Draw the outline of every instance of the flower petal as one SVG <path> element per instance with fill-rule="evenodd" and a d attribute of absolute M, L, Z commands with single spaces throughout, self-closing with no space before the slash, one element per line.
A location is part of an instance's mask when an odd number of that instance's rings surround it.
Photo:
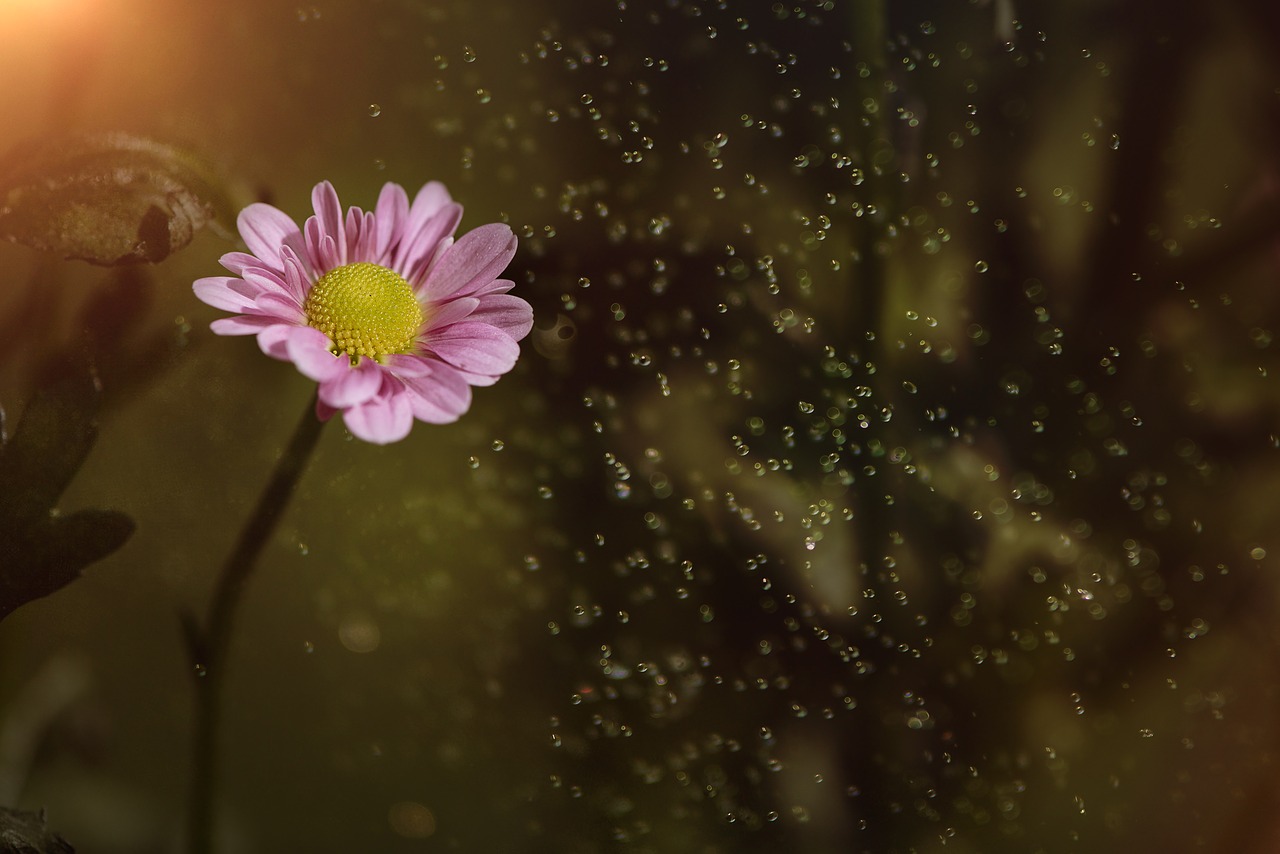
<path fill-rule="evenodd" d="M 313 188 L 312 201 L 316 220 L 322 236 L 327 236 L 333 239 L 335 249 L 338 254 L 338 266 L 345 264 L 347 244 L 341 206 L 336 190 L 329 181 L 322 181 Z"/>
<path fill-rule="evenodd" d="M 358 207 L 352 207 L 348 213 L 348 260 L 353 263 L 360 261 L 372 262 L 376 263 L 378 259 L 376 248 L 376 218 L 373 212 L 362 212 Z"/>
<path fill-rule="evenodd" d="M 388 444 L 405 438 L 412 428 L 413 414 L 408 395 L 403 388 L 393 387 L 384 395 L 380 395 L 362 404 L 348 408 L 344 413 L 344 423 L 354 436 L 374 444 Z"/>
<path fill-rule="evenodd" d="M 300 306 L 293 298 L 277 293 L 262 293 L 254 299 L 255 313 L 275 318 L 277 323 L 283 321 L 295 325 L 305 324 L 306 317 Z"/>
<path fill-rule="evenodd" d="M 355 258 L 354 249 L 360 241 L 364 217 L 362 209 L 357 206 L 352 206 L 347 211 L 344 229 L 345 258 L 349 261 Z"/>
<path fill-rule="evenodd" d="M 470 296 L 479 298 L 488 294 L 505 293 L 511 290 L 516 285 L 513 281 L 505 279 L 496 279 L 489 284 L 479 287 L 470 293 Z"/>
<path fill-rule="evenodd" d="M 254 299 L 236 290 L 232 284 L 237 282 L 244 283 L 242 279 L 231 277 L 207 277 L 196 280 L 193 284 L 193 290 L 198 299 L 213 307 L 232 312 L 241 312 L 252 311 Z"/>
<path fill-rule="evenodd" d="M 341 355 L 334 355 L 329 348 L 333 345 L 327 335 L 309 326 L 295 326 L 285 341 L 289 358 L 302 374 L 320 383 L 326 383 L 350 371 L 349 358 Z"/>
<path fill-rule="evenodd" d="M 254 295 L 271 294 L 288 299 L 297 304 L 300 309 L 301 302 L 295 295 L 282 273 L 261 269 L 249 269 L 244 272 L 243 277 L 244 281 L 249 284 Z M 288 266 L 290 262 L 285 259 L 284 266 Z"/>
<path fill-rule="evenodd" d="M 496 384 L 500 376 L 475 373 L 455 368 L 459 374 L 470 386 L 481 387 L 487 387 Z"/>
<path fill-rule="evenodd" d="M 426 261 L 425 267 L 418 265 L 415 271 L 418 278 L 410 281 L 415 295 L 420 301 L 427 300 L 425 288 L 427 282 L 431 276 L 431 272 L 450 247 L 454 244 L 455 240 L 451 235 L 439 241 L 435 251 Z"/>
<path fill-rule="evenodd" d="M 287 339 L 300 327 L 278 323 L 267 327 L 258 333 L 257 339 L 260 349 L 267 355 L 280 360 L 287 361 L 291 360 L 287 347 Z"/>
<path fill-rule="evenodd" d="M 487 323 L 503 331 L 517 341 L 526 336 L 532 328 L 533 322 L 532 306 L 523 299 L 507 294 L 489 294 L 478 300 L 479 306 L 470 316 L 469 320 Z"/>
<path fill-rule="evenodd" d="M 395 247 L 405 228 L 410 209 L 406 191 L 399 185 L 388 181 L 382 189 L 375 208 L 376 226 L 376 254 L 374 260 L 378 263 L 389 261 L 388 253 Z"/>
<path fill-rule="evenodd" d="M 218 261 L 225 268 L 237 275 L 241 275 L 245 269 L 262 267 L 265 262 L 254 255 L 241 252 L 225 253 Z"/>
<path fill-rule="evenodd" d="M 399 254 L 400 258 L 396 267 L 409 282 L 415 286 L 423 282 L 433 260 L 438 257 L 445 247 L 444 241 L 453 235 L 462 217 L 462 207 L 455 203 L 449 203 L 423 224 L 417 233 L 407 233 L 401 244 Z"/>
<path fill-rule="evenodd" d="M 400 378 L 407 390 L 414 417 L 427 423 L 440 424 L 450 423 L 456 420 L 469 409 L 472 397 L 470 386 L 458 372 L 447 365 L 436 363 L 439 367 L 428 376 Z"/>
<path fill-rule="evenodd" d="M 410 377 L 421 377 L 430 375 L 435 369 L 435 367 L 444 364 L 438 360 L 412 354 L 395 354 L 388 357 L 386 364 L 392 374 L 401 378 Z"/>
<path fill-rule="evenodd" d="M 280 266 L 280 249 L 288 243 L 300 241 L 301 235 L 297 224 L 286 214 L 273 206 L 262 203 L 253 203 L 242 210 L 237 219 L 238 231 L 252 254 L 270 267 L 278 270 Z"/>
<path fill-rule="evenodd" d="M 443 184 L 437 181 L 432 181 L 424 185 L 416 195 L 408 211 L 401 234 L 402 238 L 396 250 L 394 259 L 397 263 L 397 269 L 404 269 L 398 265 L 405 257 L 413 238 L 423 229 L 424 225 L 452 200 Z"/>
<path fill-rule="evenodd" d="M 310 288 L 311 278 L 304 259 L 290 247 L 286 247 L 281 253 L 283 265 L 283 279 L 287 292 L 295 298 L 301 305 L 305 300 L 306 295 Z"/>
<path fill-rule="evenodd" d="M 384 370 L 376 361 L 362 356 L 358 364 L 341 371 L 336 371 L 320 383 L 319 396 L 328 404 L 336 408 L 343 409 L 365 403 L 377 395 L 382 384 Z M 343 357 L 341 353 L 337 358 L 340 363 Z"/>
<path fill-rule="evenodd" d="M 481 301 L 471 298 L 462 298 L 431 307 L 427 310 L 427 320 L 425 326 L 426 331 L 438 330 L 467 318 L 479 305 Z"/>
<path fill-rule="evenodd" d="M 450 296 L 464 296 L 492 282 L 505 268 L 515 254 L 517 241 L 509 226 L 501 223 L 492 223 L 477 228 L 465 234 L 442 255 L 427 275 L 423 290 L 427 299 L 440 300 Z"/>
<path fill-rule="evenodd" d="M 498 329 L 485 323 L 467 321 L 454 324 L 431 335 L 427 341 L 427 347 L 445 361 L 465 371 L 495 376 L 507 372 L 514 366 L 519 354 L 519 346 L 510 336 Z"/>
<path fill-rule="evenodd" d="M 319 421 L 326 422 L 336 414 L 339 410 L 329 406 L 317 397 L 315 411 Z"/>
<path fill-rule="evenodd" d="M 307 254 L 314 270 L 319 276 L 343 265 L 338 249 L 338 245 L 332 235 L 325 234 L 322 226 L 317 217 L 309 217 L 305 225 L 305 235 Z"/>
<path fill-rule="evenodd" d="M 210 330 L 219 335 L 243 335 L 258 334 L 266 327 L 280 324 L 279 319 L 274 317 L 246 315 L 235 316 L 217 319 L 210 324 Z"/>
<path fill-rule="evenodd" d="M 430 217 L 445 205 L 451 202 L 452 198 L 444 184 L 439 181 L 429 181 L 419 190 L 414 199 L 410 211 L 410 216 L 420 221 Z"/>

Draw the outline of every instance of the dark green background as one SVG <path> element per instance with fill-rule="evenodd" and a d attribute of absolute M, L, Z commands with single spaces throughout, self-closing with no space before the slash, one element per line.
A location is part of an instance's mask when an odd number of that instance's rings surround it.
<path fill-rule="evenodd" d="M 125 130 L 206 153 L 245 198 L 267 198 L 301 220 L 314 182 L 332 179 L 345 203 L 371 206 L 383 181 L 444 180 L 467 210 L 463 228 L 506 219 L 523 239 L 510 273 L 538 318 L 519 365 L 452 427 L 417 426 L 404 443 L 376 449 L 331 426 L 245 599 L 230 665 L 222 817 L 227 851 L 746 852 L 1273 850 L 1277 703 L 1276 355 L 1280 163 L 1280 21 L 1268 2 L 496 2 L 64 2 L 0 7 L 0 144 L 69 131 Z M 234 245 L 209 233 L 129 283 L 147 306 L 138 334 L 107 359 L 100 441 L 61 506 L 120 508 L 139 525 L 130 543 L 65 590 L 21 609 L 0 625 L 0 796 L 36 808 L 82 852 L 175 851 L 183 807 L 192 692 L 178 614 L 203 608 L 214 575 L 312 389 L 289 365 L 266 360 L 250 339 L 215 339 L 189 285 Z M 79 342 L 78 310 L 117 274 L 5 245 L 0 310 L 11 315 L 35 287 L 43 318 L 5 343 L 0 399 L 13 418 L 37 388 L 40 359 Z"/>

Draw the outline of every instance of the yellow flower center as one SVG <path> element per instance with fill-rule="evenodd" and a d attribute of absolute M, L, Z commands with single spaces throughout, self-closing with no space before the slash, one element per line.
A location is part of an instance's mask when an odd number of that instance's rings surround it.
<path fill-rule="evenodd" d="M 304 307 L 308 324 L 326 334 L 333 341 L 335 353 L 347 353 L 355 364 L 362 355 L 381 361 L 386 355 L 410 353 L 424 319 L 423 311 L 406 280 L 394 271 L 373 263 L 359 262 L 332 269 L 316 281 L 307 296 Z"/>

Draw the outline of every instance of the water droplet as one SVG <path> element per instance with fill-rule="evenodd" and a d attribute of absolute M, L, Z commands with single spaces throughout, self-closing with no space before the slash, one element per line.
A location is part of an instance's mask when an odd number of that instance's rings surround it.
<path fill-rule="evenodd" d="M 408 839 L 425 839 L 436 833 L 436 820 L 432 811 L 422 804 L 415 802 L 400 802 L 392 805 L 388 811 L 388 822 L 393 830 L 398 836 Z"/>
<path fill-rule="evenodd" d="M 338 628 L 338 636 L 341 643 L 348 651 L 359 653 L 370 653 L 377 649 L 380 644 L 381 638 L 380 628 L 374 620 L 366 615 L 360 614 L 354 614 L 343 619 Z"/>
<path fill-rule="evenodd" d="M 380 115 L 382 110 L 381 106 L 376 103 L 370 103 L 368 107 L 368 112 L 371 117 L 376 117 Z"/>

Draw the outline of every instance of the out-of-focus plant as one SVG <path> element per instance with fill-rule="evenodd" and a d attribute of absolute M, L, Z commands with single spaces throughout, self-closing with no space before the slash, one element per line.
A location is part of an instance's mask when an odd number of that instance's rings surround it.
<path fill-rule="evenodd" d="M 77 578 L 88 565 L 118 550 L 131 536 L 135 525 L 127 515 L 112 510 L 87 509 L 63 516 L 55 505 L 91 451 L 97 435 L 96 413 L 102 392 L 92 376 L 80 373 L 40 390 L 29 404 L 12 438 L 0 436 L 0 482 L 6 486 L 0 493 L 0 619 L 27 602 L 51 594 Z"/>
<path fill-rule="evenodd" d="M 140 327 L 150 300 L 153 278 L 127 265 L 160 261 L 189 243 L 197 229 L 229 221 L 231 204 L 217 173 L 189 152 L 147 139 L 119 133 L 28 142 L 0 160 L 0 237 L 60 256 L 117 268 L 95 289 L 75 318 L 76 339 L 38 362 L 33 392 L 11 436 L 6 429 L 4 407 L 0 412 L 0 621 L 24 604 L 56 592 L 78 578 L 87 566 L 119 550 L 130 539 L 136 524 L 126 513 L 91 507 L 63 515 L 57 504 L 91 453 L 98 435 L 98 416 L 106 388 L 117 390 L 153 375 L 168 361 L 160 357 L 172 345 L 165 334 L 146 334 Z M 20 342 L 49 332 L 62 294 L 42 267 L 0 326 L 0 355 L 13 352 Z M 43 816 L 0 808 L 0 851 L 70 852 L 73 848 L 46 828 Z"/>
<path fill-rule="evenodd" d="M 63 516 L 55 506 L 93 449 L 104 382 L 125 383 L 153 372 L 164 362 L 154 357 L 165 341 L 138 335 L 138 325 L 147 306 L 151 280 L 119 268 L 88 301 L 75 322 L 81 338 L 41 365 L 36 391 L 11 437 L 7 436 L 0 408 L 0 567 L 0 620 L 26 602 L 51 594 L 77 578 L 86 566 L 120 549 L 135 529 L 131 518 L 117 511 L 90 508 Z M 0 160 L 0 236 L 62 257 L 115 267 L 162 260 L 189 243 L 196 230 L 206 226 L 219 228 L 233 216 L 226 183 L 196 155 L 173 146 L 121 133 L 29 141 Z M 34 281 L 4 326 L 6 343 L 20 341 L 36 327 L 48 323 L 59 296 L 45 281 Z"/>
<path fill-rule="evenodd" d="M 38 813 L 0 808 L 0 850 L 22 854 L 73 854 L 74 850 L 64 839 L 48 829 L 44 816 Z"/>
<path fill-rule="evenodd" d="M 235 208 L 216 172 L 196 155 L 173 146 L 121 132 L 28 142 L 0 161 L 0 234 L 9 240 L 66 257 L 103 265 L 160 261 L 188 244 L 199 229 L 208 225 L 227 235 Z"/>

